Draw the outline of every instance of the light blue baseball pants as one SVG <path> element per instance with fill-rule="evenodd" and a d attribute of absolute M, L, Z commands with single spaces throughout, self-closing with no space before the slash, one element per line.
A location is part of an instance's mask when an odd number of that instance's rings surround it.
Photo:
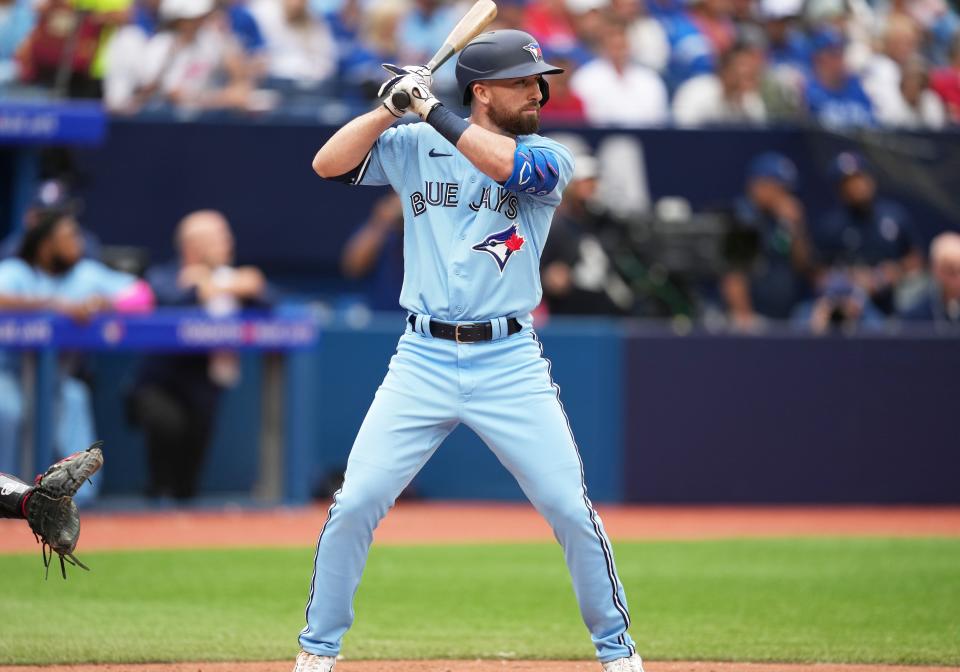
<path fill-rule="evenodd" d="M 300 635 L 301 648 L 317 655 L 336 656 L 354 617 L 352 602 L 364 568 L 375 527 L 447 435 L 461 422 L 475 431 L 511 473 L 536 509 L 546 518 L 562 546 L 582 616 L 603 663 L 633 654 L 625 594 L 617 575 L 610 543 L 600 520 L 587 497 L 582 462 L 540 344 L 529 327 L 508 338 L 464 345 L 414 332 L 408 327 L 356 438 L 347 465 L 343 487 L 336 495 L 317 544 L 314 572 L 306 612 L 307 625 Z"/>

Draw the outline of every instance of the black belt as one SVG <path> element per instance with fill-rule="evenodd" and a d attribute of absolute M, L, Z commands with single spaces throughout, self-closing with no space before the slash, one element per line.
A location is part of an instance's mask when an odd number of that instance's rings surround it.
<path fill-rule="evenodd" d="M 432 337 L 455 341 L 459 343 L 472 343 L 493 340 L 493 329 L 490 321 L 474 323 L 451 324 L 430 320 L 429 325 Z M 522 326 L 516 318 L 507 318 L 507 335 L 512 335 L 521 331 Z M 409 315 L 408 320 L 412 328 L 416 329 L 416 315 Z"/>

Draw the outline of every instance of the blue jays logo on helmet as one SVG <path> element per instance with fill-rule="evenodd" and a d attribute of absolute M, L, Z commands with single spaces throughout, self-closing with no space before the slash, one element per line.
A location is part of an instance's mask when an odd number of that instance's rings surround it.
<path fill-rule="evenodd" d="M 542 50 L 538 43 L 532 42 L 521 48 L 527 51 L 531 54 L 535 62 L 541 62 L 543 58 Z"/>
<path fill-rule="evenodd" d="M 489 235 L 481 242 L 471 248 L 476 251 L 488 253 L 497 264 L 501 274 L 512 255 L 522 249 L 526 239 L 519 235 L 518 225 L 514 224 L 508 228 L 502 231 Z"/>

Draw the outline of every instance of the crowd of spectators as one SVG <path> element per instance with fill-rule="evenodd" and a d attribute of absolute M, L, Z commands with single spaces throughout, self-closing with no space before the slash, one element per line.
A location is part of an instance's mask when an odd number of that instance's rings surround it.
<path fill-rule="evenodd" d="M 935 236 L 928 249 L 908 209 L 880 191 L 870 164 L 861 154 L 848 150 L 835 156 L 826 168 L 835 190 L 833 207 L 812 218 L 798 195 L 799 177 L 795 164 L 785 155 L 768 151 L 755 156 L 747 167 L 742 195 L 714 212 L 719 236 L 698 238 L 697 247 L 716 246 L 715 265 L 705 274 L 698 274 L 698 282 L 684 285 L 689 268 L 674 273 L 654 251 L 645 257 L 643 247 L 651 243 L 645 215 L 638 220 L 613 216 L 598 196 L 596 162 L 590 155 L 577 158 L 578 169 L 565 193 L 545 249 L 541 271 L 544 296 L 543 313 L 676 316 L 669 306 L 651 309 L 646 298 L 655 293 L 656 283 L 689 293 L 685 316 L 722 329 L 761 334 L 777 323 L 817 334 L 879 330 L 898 322 L 927 321 L 952 330 L 960 325 L 960 235 L 950 230 Z M 652 284 L 649 266 L 659 266 L 662 277 Z M 640 229 L 647 232 L 639 246 L 631 232 Z"/>
<path fill-rule="evenodd" d="M 812 121 L 828 127 L 882 127 L 936 129 L 960 122 L 960 15 L 944 0 L 501 0 L 494 27 L 523 28 L 539 38 L 546 60 L 561 62 L 570 72 L 555 77 L 558 91 L 545 111 L 546 121 L 614 126 L 654 126 L 673 123 L 685 127 Z M 25 95 L 44 89 L 68 96 L 103 97 L 113 113 L 128 114 L 149 110 L 277 112 L 335 119 L 337 112 L 370 104 L 384 75 L 380 63 L 425 63 L 469 4 L 428 0 L 0 0 L 0 86 Z M 453 67 L 438 72 L 435 86 L 441 97 L 455 105 Z"/>

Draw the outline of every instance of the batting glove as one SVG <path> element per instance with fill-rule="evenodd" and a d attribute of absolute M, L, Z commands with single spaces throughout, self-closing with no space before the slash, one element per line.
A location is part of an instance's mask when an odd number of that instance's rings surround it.
<path fill-rule="evenodd" d="M 396 85 L 407 75 L 412 74 L 420 76 L 427 84 L 428 88 L 432 83 L 432 74 L 426 66 L 408 65 L 401 67 L 392 64 L 386 63 L 381 65 L 392 76 L 382 84 L 378 92 L 378 98 L 382 98 L 382 104 L 394 116 L 398 118 L 403 116 L 407 109 L 399 107 L 392 102 L 392 96 L 396 90 Z"/>
<path fill-rule="evenodd" d="M 394 91 L 406 92 L 410 100 L 410 109 L 415 112 L 425 121 L 432 110 L 442 103 L 431 93 L 429 86 L 433 82 L 415 73 L 406 75 L 395 84 Z"/>

